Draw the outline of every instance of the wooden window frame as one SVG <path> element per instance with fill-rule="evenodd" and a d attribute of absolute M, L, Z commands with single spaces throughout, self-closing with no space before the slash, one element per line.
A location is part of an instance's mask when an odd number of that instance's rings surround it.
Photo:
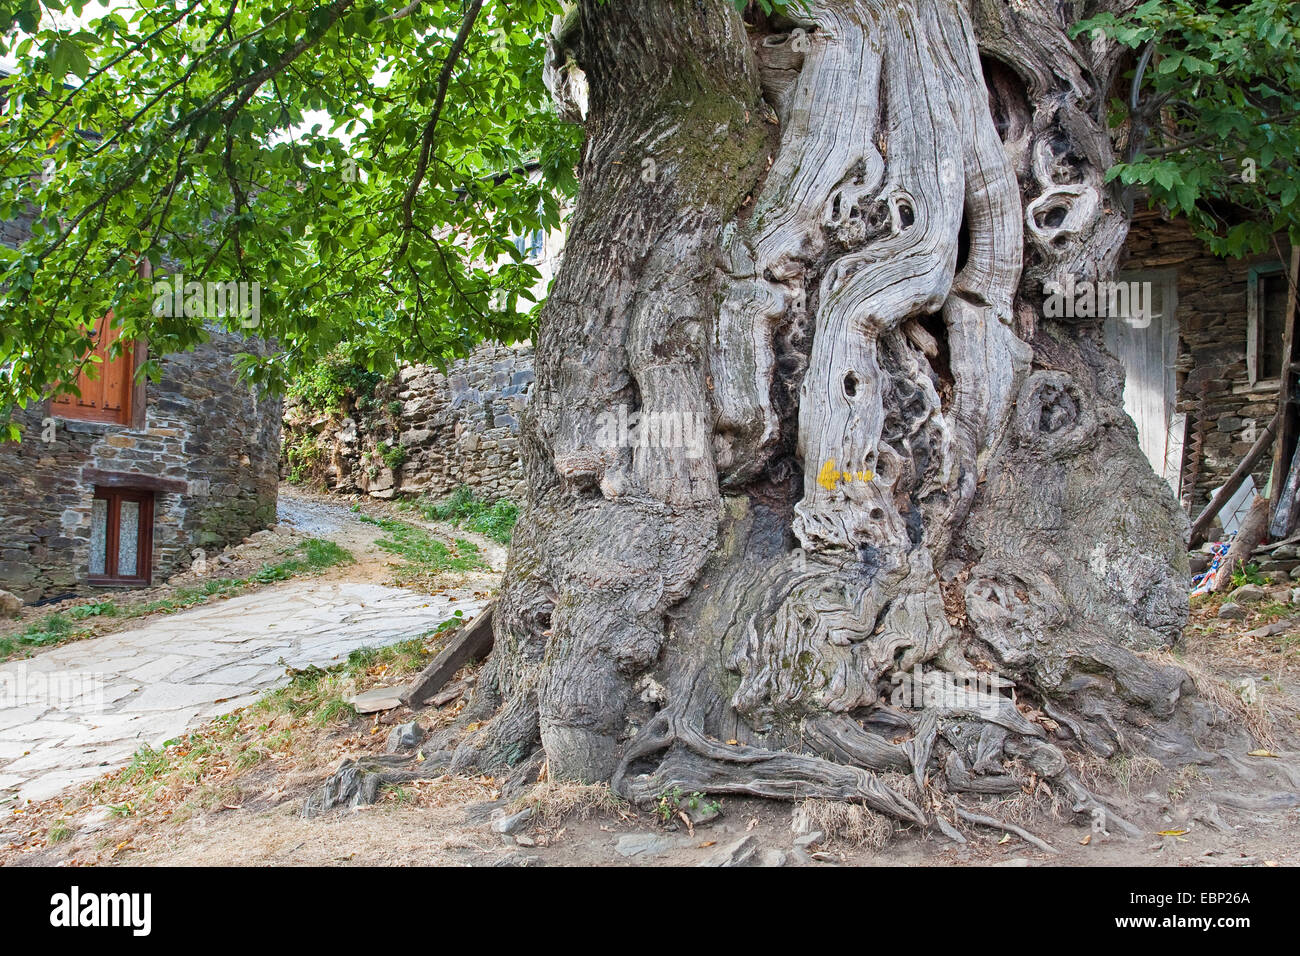
<path fill-rule="evenodd" d="M 148 356 L 147 342 L 140 338 L 124 344 L 124 354 L 118 358 L 128 367 L 126 372 L 130 377 L 122 410 L 118 412 L 106 413 L 101 410 L 81 408 L 75 404 L 76 396 L 69 396 L 73 403 L 59 402 L 52 398 L 46 398 L 44 415 L 72 422 L 84 422 L 106 426 L 118 426 L 137 430 L 146 427 L 146 378 L 139 373 Z M 105 319 L 111 322 L 111 312 Z M 100 374 L 106 374 L 108 370 L 102 369 Z"/>
<path fill-rule="evenodd" d="M 128 586 L 148 586 L 151 582 L 153 541 L 154 493 L 145 489 L 96 486 L 93 498 L 107 500 L 105 539 L 105 573 L 101 575 L 88 575 L 87 582 L 93 585 Z M 137 534 L 137 574 L 130 577 L 118 574 L 120 535 L 120 509 L 122 501 L 133 501 L 139 503 L 139 522 Z"/>
<path fill-rule="evenodd" d="M 1281 377 L 1263 379 L 1259 378 L 1260 314 L 1262 303 L 1260 293 L 1260 279 L 1279 276 L 1286 281 L 1286 268 L 1280 261 L 1251 266 L 1248 271 L 1247 304 L 1247 334 L 1246 353 L 1248 380 L 1251 388 L 1259 389 L 1281 387 Z"/>

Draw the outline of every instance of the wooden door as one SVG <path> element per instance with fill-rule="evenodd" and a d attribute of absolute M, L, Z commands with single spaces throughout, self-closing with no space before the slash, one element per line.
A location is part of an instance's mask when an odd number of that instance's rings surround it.
<path fill-rule="evenodd" d="M 1166 271 L 1122 274 L 1116 281 L 1150 283 L 1150 322 L 1143 316 L 1115 316 L 1107 319 L 1104 328 L 1107 347 L 1119 358 L 1125 369 L 1124 407 L 1137 426 L 1140 445 L 1156 473 L 1168 481 L 1176 497 L 1180 494 L 1180 483 L 1187 416 L 1176 411 L 1177 399 L 1176 365 L 1179 347 L 1179 328 L 1176 307 L 1176 274 Z"/>

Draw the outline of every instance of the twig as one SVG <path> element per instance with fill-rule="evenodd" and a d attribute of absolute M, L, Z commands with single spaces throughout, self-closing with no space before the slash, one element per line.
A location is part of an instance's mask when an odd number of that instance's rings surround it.
<path fill-rule="evenodd" d="M 1031 833 L 1013 824 L 1007 823 L 992 817 L 972 813 L 959 807 L 954 807 L 955 811 L 960 818 L 968 822 L 1010 832 L 1018 836 L 1025 841 L 1048 853 L 1058 854 L 1059 851 Z"/>

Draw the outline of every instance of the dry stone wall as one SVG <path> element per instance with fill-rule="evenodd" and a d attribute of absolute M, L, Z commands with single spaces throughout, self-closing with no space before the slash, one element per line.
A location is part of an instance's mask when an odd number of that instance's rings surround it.
<path fill-rule="evenodd" d="M 488 503 L 503 497 L 521 504 L 526 492 L 519 450 L 519 419 L 533 380 L 533 353 L 530 345 L 509 346 L 489 345 L 450 365 L 445 373 L 429 366 L 404 366 L 391 381 L 380 382 L 372 394 L 354 397 L 340 413 L 315 412 L 291 400 L 285 411 L 283 472 L 287 478 L 300 478 L 332 492 L 363 494 L 386 500 L 401 495 L 444 497 L 464 485 Z"/>

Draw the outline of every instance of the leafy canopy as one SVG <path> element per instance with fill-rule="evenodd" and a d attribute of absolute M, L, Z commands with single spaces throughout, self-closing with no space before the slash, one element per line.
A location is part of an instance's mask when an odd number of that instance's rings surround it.
<path fill-rule="evenodd" d="M 343 344 L 377 370 L 404 360 L 442 362 L 488 337 L 511 341 L 530 334 L 537 274 L 511 238 L 560 224 L 562 197 L 573 192 L 580 131 L 555 119 L 542 81 L 543 43 L 561 0 L 427 0 L 404 6 L 372 0 L 231 0 L 105 0 L 0 0 L 0 60 L 16 65 L 0 82 L 0 222 L 36 212 L 32 238 L 16 251 L 0 246 L 0 438 L 11 411 L 44 396 L 51 382 L 74 381 L 95 321 L 111 309 L 125 340 L 145 337 L 153 357 L 194 346 L 211 322 L 273 339 L 282 351 L 265 359 L 241 358 L 253 380 L 277 385 Z M 181 273 L 185 281 L 243 283 L 247 302 L 256 283 L 257 313 L 186 316 L 155 302 L 152 286 L 164 272 Z"/>
<path fill-rule="evenodd" d="M 1075 34 L 1098 28 L 1136 53 L 1124 88 L 1131 90 L 1137 78 L 1137 95 L 1112 102 L 1111 119 L 1130 139 L 1130 156 L 1107 173 L 1130 187 L 1145 189 L 1153 201 L 1187 217 L 1196 232 L 1217 254 L 1235 256 L 1266 251 L 1275 233 L 1287 233 L 1293 243 L 1300 242 L 1300 183 L 1294 161 L 1300 153 L 1300 4 L 1288 0 L 1148 0 L 1127 13 L 1101 15 L 1077 25 Z"/>

